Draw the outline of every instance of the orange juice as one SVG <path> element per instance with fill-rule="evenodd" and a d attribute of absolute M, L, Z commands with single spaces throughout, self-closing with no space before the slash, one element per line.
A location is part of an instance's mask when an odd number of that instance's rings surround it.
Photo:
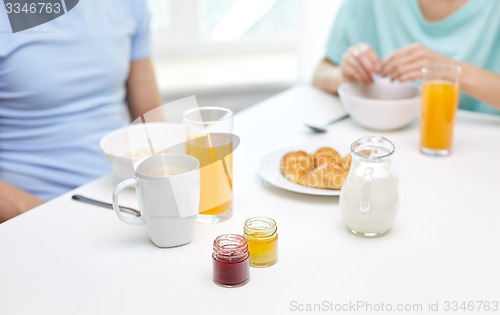
<path fill-rule="evenodd" d="M 453 135 L 455 116 L 459 98 L 459 89 L 457 84 L 440 80 L 430 81 L 425 81 L 422 86 L 421 140 L 421 147 L 433 150 L 446 150 L 452 148 Z"/>
<path fill-rule="evenodd" d="M 233 148 L 232 135 L 223 133 L 211 133 L 206 135 L 189 139 L 186 144 L 186 153 L 195 157 L 200 161 L 200 186 L 201 184 L 199 213 L 205 215 L 220 215 L 231 209 L 233 196 L 232 191 L 232 154 Z"/>

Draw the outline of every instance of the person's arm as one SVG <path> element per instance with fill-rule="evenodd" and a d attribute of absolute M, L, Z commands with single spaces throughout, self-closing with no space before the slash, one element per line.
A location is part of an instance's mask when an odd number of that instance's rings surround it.
<path fill-rule="evenodd" d="M 461 67 L 460 88 L 463 92 L 477 99 L 498 109 L 500 109 L 500 75 L 496 73 L 462 62 L 454 61 L 455 64 Z"/>
<path fill-rule="evenodd" d="M 37 206 L 45 202 L 44 201 L 32 195 L 9 184 L 4 181 L 0 180 L 0 223 L 12 218 Z"/>
<path fill-rule="evenodd" d="M 130 114 L 132 120 L 136 119 L 136 118 L 161 105 L 161 99 L 156 82 L 153 67 L 150 59 L 145 59 L 141 60 L 135 60 L 131 62 L 130 72 L 126 83 L 127 93 L 127 101 Z"/>
<path fill-rule="evenodd" d="M 373 83 L 373 75 L 380 69 L 381 63 L 375 51 L 367 43 L 359 43 L 350 47 L 349 47 L 343 55 L 340 67 L 332 62 L 326 57 L 320 62 L 315 71 L 313 78 L 313 85 L 325 91 L 336 94 L 339 86 L 343 81 L 360 82 L 364 84 L 369 84 Z"/>
<path fill-rule="evenodd" d="M 425 47 L 418 43 L 414 43 L 400 49 L 393 53 L 382 65 L 381 75 L 402 82 L 422 79 L 422 68 L 432 63 L 436 63 L 453 64 L 461 68 L 460 85 L 460 89 L 465 93 L 475 98 L 496 108 L 500 109 L 500 75 L 491 71 L 462 62 L 454 60 L 439 54 Z"/>
<path fill-rule="evenodd" d="M 314 73 L 312 82 L 314 86 L 320 89 L 331 93 L 336 94 L 339 86 L 343 80 L 342 77 L 342 72 L 340 68 L 325 57 L 321 61 L 316 68 Z"/>

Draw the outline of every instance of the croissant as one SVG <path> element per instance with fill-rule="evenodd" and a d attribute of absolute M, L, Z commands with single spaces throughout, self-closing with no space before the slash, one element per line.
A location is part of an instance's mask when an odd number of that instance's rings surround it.
<path fill-rule="evenodd" d="M 351 162 L 351 158 L 350 154 L 343 157 L 334 149 L 329 147 L 321 147 L 311 154 L 304 151 L 295 151 L 289 152 L 282 157 L 280 168 L 281 172 L 285 178 L 297 184 L 310 187 L 328 189 L 341 189 L 350 168 Z"/>

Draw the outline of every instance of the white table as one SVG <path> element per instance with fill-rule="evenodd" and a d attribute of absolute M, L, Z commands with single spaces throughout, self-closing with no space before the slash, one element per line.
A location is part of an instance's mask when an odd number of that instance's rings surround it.
<path fill-rule="evenodd" d="M 418 150 L 419 133 L 417 120 L 407 129 L 391 132 L 375 132 L 362 129 L 349 119 L 334 124 L 327 134 L 312 134 L 302 125 L 306 115 L 326 109 L 341 112 L 333 97 L 306 86 L 298 86 L 238 114 L 235 120 L 236 132 L 242 140 L 235 154 L 235 202 L 233 219 L 216 225 L 197 225 L 193 242 L 186 246 L 169 249 L 156 248 L 148 239 L 144 227 L 123 224 L 110 210 L 73 201 L 70 197 L 73 192 L 108 200 L 117 179 L 110 175 L 88 184 L 0 225 L 0 314 L 274 314 L 297 313 L 310 307 L 327 312 L 339 307 L 359 315 L 370 308 L 356 303 L 369 303 L 372 308 L 422 307 L 420 314 L 430 313 L 428 303 L 437 303 L 442 314 L 448 301 L 470 301 L 499 302 L 500 295 L 500 118 L 464 112 L 458 113 L 453 155 L 442 158 L 425 157 Z M 305 195 L 265 186 L 255 173 L 259 160 L 268 153 L 289 146 L 342 145 L 345 152 L 351 142 L 365 134 L 385 135 L 396 144 L 395 160 L 400 184 L 401 206 L 394 228 L 385 236 L 373 239 L 362 238 L 349 233 L 342 223 L 337 198 Z M 279 262 L 271 267 L 251 270 L 250 282 L 239 288 L 222 288 L 212 282 L 212 242 L 216 236 L 226 233 L 241 233 L 244 219 L 255 215 L 266 215 L 277 220 L 279 231 Z M 473 314 L 490 314 L 499 312 L 477 311 Z M 361 306 L 357 311 L 348 304 Z M 395 312 L 413 314 L 417 311 Z"/>

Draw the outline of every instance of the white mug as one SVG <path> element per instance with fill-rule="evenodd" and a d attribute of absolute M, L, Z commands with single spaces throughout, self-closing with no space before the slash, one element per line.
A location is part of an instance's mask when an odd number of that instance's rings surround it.
<path fill-rule="evenodd" d="M 186 154 L 166 153 L 151 156 L 145 159 L 137 168 L 135 172 L 135 178 L 125 180 L 117 184 L 113 193 L 113 207 L 118 217 L 124 222 L 130 224 L 146 224 L 149 236 L 152 242 L 159 247 L 171 247 L 183 245 L 191 242 L 198 213 L 200 193 L 199 161 L 195 158 Z M 124 216 L 119 209 L 119 194 L 127 187 L 133 187 L 136 191 L 141 215 L 137 217 Z"/>

